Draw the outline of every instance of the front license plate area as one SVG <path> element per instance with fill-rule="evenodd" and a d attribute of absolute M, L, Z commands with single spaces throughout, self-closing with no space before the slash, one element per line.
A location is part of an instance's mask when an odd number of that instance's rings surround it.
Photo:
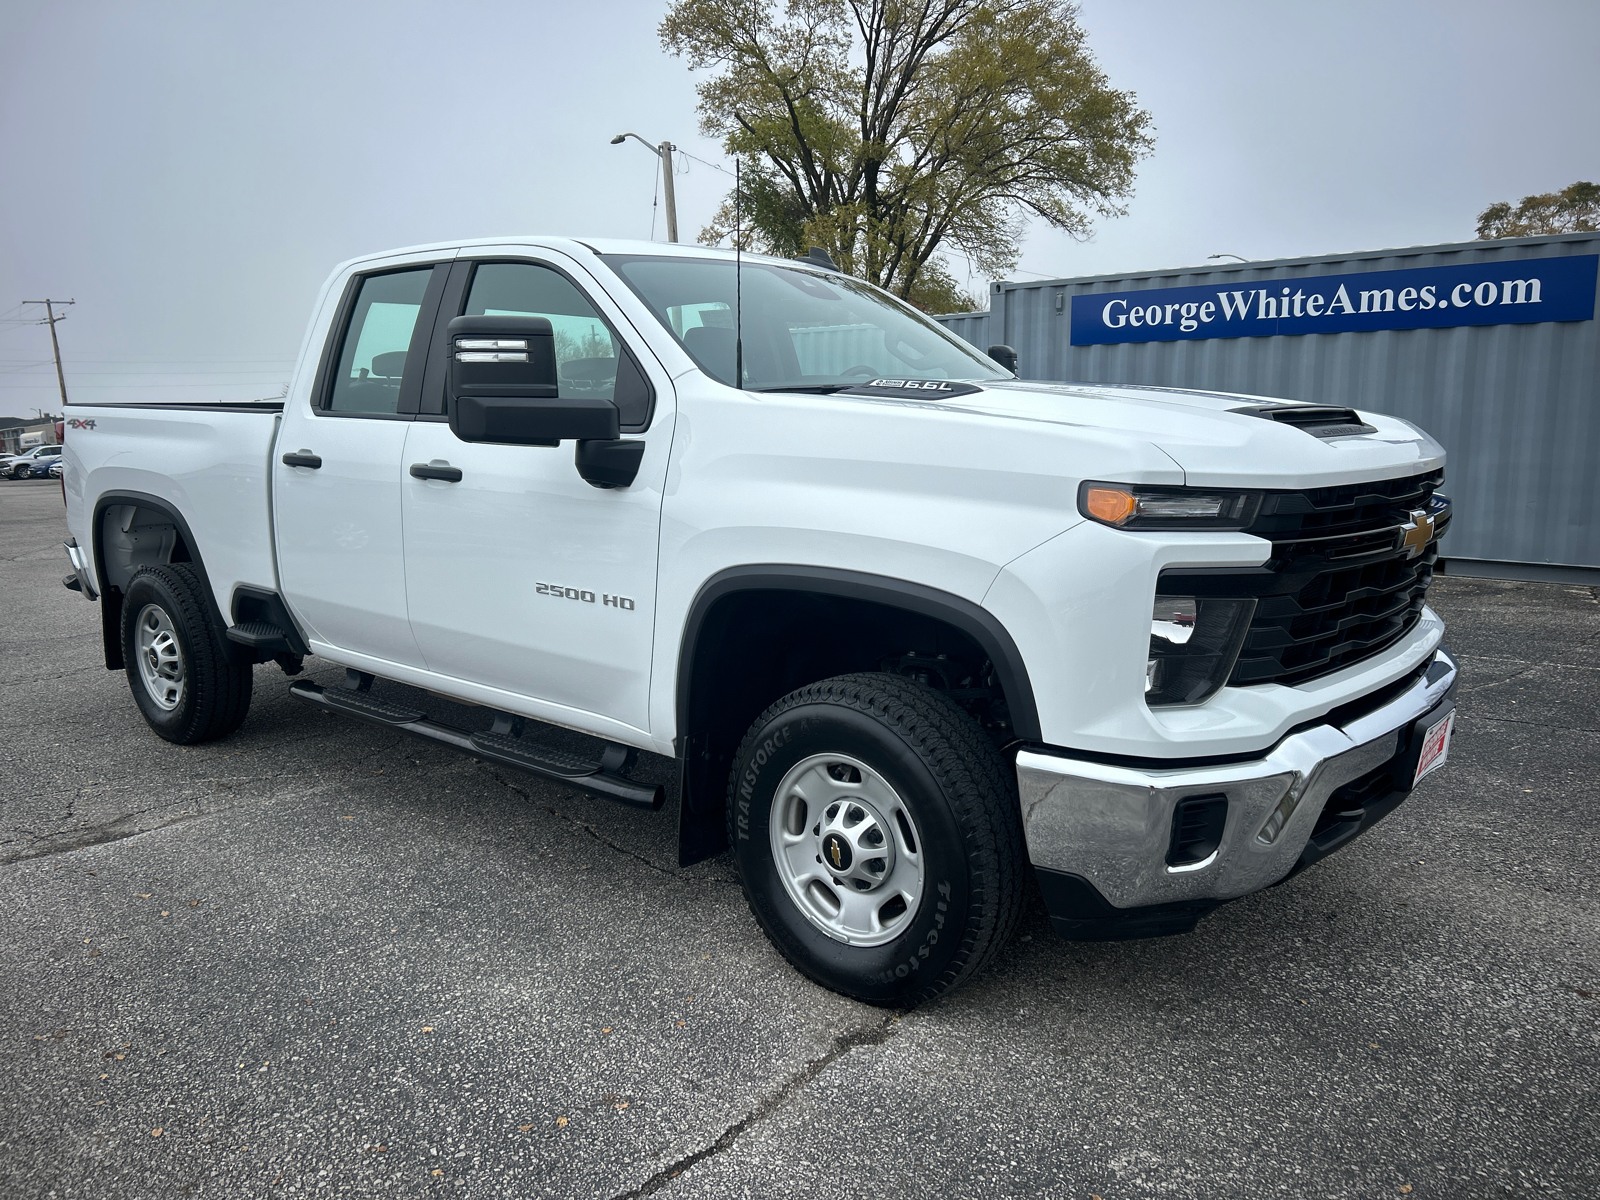
<path fill-rule="evenodd" d="M 1449 712 L 1433 721 L 1422 734 L 1418 761 L 1411 783 L 1413 787 L 1425 776 L 1446 762 L 1455 718 L 1455 711 L 1453 707 Z"/>

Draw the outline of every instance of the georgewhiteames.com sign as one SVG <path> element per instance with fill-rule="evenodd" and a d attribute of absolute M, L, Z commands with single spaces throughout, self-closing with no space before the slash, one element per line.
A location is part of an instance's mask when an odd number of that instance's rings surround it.
<path fill-rule="evenodd" d="M 1231 286 L 1208 285 L 1073 295 L 1071 310 L 1071 345 L 1115 343 L 1290 335 L 1455 326 L 1588 320 L 1595 316 L 1597 254 L 1490 261 L 1474 264 L 1269 280 Z"/>

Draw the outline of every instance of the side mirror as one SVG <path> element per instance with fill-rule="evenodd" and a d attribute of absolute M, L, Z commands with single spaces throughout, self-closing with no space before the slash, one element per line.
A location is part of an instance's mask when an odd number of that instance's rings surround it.
<path fill-rule="evenodd" d="M 520 316 L 460 316 L 447 325 L 450 357 L 447 374 L 449 425 L 462 441 L 555 447 L 561 440 L 618 439 L 621 415 L 612 400 L 596 397 L 560 398 L 552 327 L 548 318 Z"/>
<path fill-rule="evenodd" d="M 990 345 L 986 354 L 994 361 L 1014 374 L 1017 373 L 1018 358 L 1016 350 L 1009 346 L 1002 344 Z"/>

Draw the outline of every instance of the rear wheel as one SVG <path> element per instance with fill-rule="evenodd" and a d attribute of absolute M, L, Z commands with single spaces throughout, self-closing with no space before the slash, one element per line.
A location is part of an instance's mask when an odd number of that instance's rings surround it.
<path fill-rule="evenodd" d="M 1022 905 L 1025 859 L 1014 782 L 993 742 L 966 712 L 938 692 L 898 676 L 859 673 L 801 688 L 767 710 L 753 725 L 736 757 L 728 804 L 729 834 L 747 901 L 772 942 L 798 969 L 824 986 L 869 1003 L 902 1007 L 933 998 L 975 974 L 1009 936 Z"/>
<path fill-rule="evenodd" d="M 254 679 L 251 664 L 235 663 L 207 610 L 201 579 L 189 564 L 170 564 L 140 569 L 130 582 L 123 603 L 123 654 L 131 691 L 145 719 L 159 736 L 177 744 L 192 744 L 220 738 L 237 729 L 248 713 Z"/>

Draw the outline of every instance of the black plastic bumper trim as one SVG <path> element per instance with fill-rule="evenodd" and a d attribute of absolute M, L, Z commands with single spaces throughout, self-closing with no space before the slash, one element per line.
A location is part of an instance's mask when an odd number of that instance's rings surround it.
<path fill-rule="evenodd" d="M 1036 866 L 1035 873 L 1056 933 L 1068 941 L 1115 941 L 1167 936 L 1192 932 L 1199 920 L 1221 904 L 1221 900 L 1205 899 L 1121 909 L 1111 904 L 1089 881 L 1078 875 Z"/>

